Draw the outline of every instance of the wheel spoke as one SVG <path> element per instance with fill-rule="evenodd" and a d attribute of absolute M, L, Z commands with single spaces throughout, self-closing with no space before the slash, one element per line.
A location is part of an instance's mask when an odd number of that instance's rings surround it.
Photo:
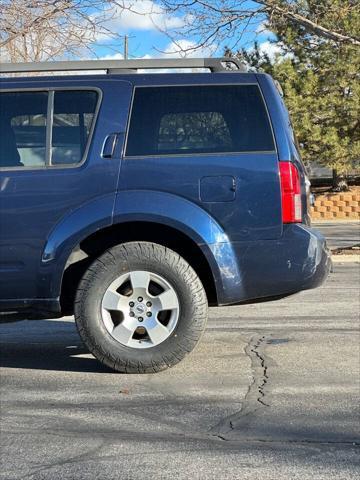
<path fill-rule="evenodd" d="M 180 308 L 179 299 L 172 285 L 161 275 L 143 270 L 130 271 L 122 274 L 112 282 L 104 294 L 102 301 L 102 318 L 105 326 L 110 335 L 119 343 L 130 348 L 148 348 L 157 346 L 166 340 L 172 333 L 178 321 Z M 158 320 L 158 314 L 165 311 L 172 312 L 166 315 L 167 319 L 166 324 L 162 323 L 164 315 L 160 316 L 161 321 Z M 153 283 L 162 292 L 158 295 L 149 292 Z M 129 282 L 132 286 L 129 292 Z"/>
<path fill-rule="evenodd" d="M 126 345 L 129 343 L 133 336 L 136 327 L 135 325 L 133 326 L 125 321 L 122 322 L 122 323 L 117 326 L 112 330 L 112 334 L 114 338 L 123 344 Z"/>
<path fill-rule="evenodd" d="M 103 307 L 107 310 L 121 310 L 121 305 L 123 298 L 124 297 L 115 291 L 111 290 L 107 290 L 103 298 L 103 302 L 102 303 Z"/>
<path fill-rule="evenodd" d="M 146 326 L 147 332 L 149 336 L 152 343 L 156 345 L 164 341 L 169 335 L 169 330 L 157 320 L 153 319 L 151 322 L 147 322 Z"/>
<path fill-rule="evenodd" d="M 159 310 L 170 310 L 177 309 L 178 307 L 178 301 L 177 296 L 175 292 L 172 288 L 170 288 L 156 297 L 159 300 L 161 307 Z"/>
<path fill-rule="evenodd" d="M 147 293 L 149 285 L 150 281 L 150 275 L 148 272 L 142 271 L 135 271 L 130 273 L 130 279 L 132 287 L 134 290 L 139 289 L 144 289 Z"/>

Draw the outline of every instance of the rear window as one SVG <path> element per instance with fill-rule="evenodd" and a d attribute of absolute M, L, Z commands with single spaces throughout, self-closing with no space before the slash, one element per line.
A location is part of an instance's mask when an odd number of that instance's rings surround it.
<path fill-rule="evenodd" d="M 46 91 L 0 92 L 0 167 L 10 168 L 15 167 L 46 167 L 60 165 L 75 165 L 81 162 L 85 152 L 94 120 L 98 96 L 97 91 L 75 90 Z"/>
<path fill-rule="evenodd" d="M 135 89 L 133 105 L 129 127 L 126 156 L 167 155 L 198 154 L 236 152 L 274 151 L 274 143 L 268 116 L 258 85 L 225 85 L 221 86 L 139 87 Z"/>

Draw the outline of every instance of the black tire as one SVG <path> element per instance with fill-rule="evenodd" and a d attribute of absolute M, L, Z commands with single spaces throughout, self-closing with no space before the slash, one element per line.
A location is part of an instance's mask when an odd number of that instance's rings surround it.
<path fill-rule="evenodd" d="M 130 373 L 148 373 L 161 371 L 178 363 L 196 346 L 206 325 L 208 306 L 206 294 L 200 279 L 192 268 L 183 258 L 173 251 L 163 246 L 147 242 L 129 242 L 111 248 L 94 261 L 82 278 L 77 291 L 75 302 L 75 320 L 81 338 L 92 354 L 101 362 L 116 371 Z M 177 323 L 170 336 L 160 344 L 144 349 L 128 347 L 117 341 L 109 332 L 105 326 L 102 315 L 102 299 L 108 287 L 119 275 L 136 270 L 148 271 L 160 276 L 168 281 L 172 286 L 177 295 L 179 303 L 179 311 Z"/>

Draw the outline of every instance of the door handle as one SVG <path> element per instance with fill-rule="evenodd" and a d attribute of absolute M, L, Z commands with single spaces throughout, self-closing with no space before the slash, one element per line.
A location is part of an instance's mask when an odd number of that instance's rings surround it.
<path fill-rule="evenodd" d="M 113 133 L 106 136 L 106 137 L 103 144 L 101 153 L 101 157 L 104 158 L 112 158 L 114 154 L 117 141 L 118 135 L 117 133 Z"/>

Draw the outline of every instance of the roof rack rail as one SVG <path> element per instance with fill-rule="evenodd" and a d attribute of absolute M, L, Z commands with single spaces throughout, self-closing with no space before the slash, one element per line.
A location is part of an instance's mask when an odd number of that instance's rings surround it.
<path fill-rule="evenodd" d="M 186 58 L 142 59 L 120 60 L 93 60 L 71 61 L 58 61 L 19 63 L 0 63 L 0 73 L 16 73 L 39 72 L 53 72 L 57 71 L 61 72 L 70 71 L 86 71 L 105 70 L 109 73 L 135 73 L 139 69 L 167 69 L 200 68 L 206 68 L 213 72 L 220 72 L 237 71 L 242 72 L 246 71 L 244 66 L 237 58 L 222 57 L 220 58 Z"/>

